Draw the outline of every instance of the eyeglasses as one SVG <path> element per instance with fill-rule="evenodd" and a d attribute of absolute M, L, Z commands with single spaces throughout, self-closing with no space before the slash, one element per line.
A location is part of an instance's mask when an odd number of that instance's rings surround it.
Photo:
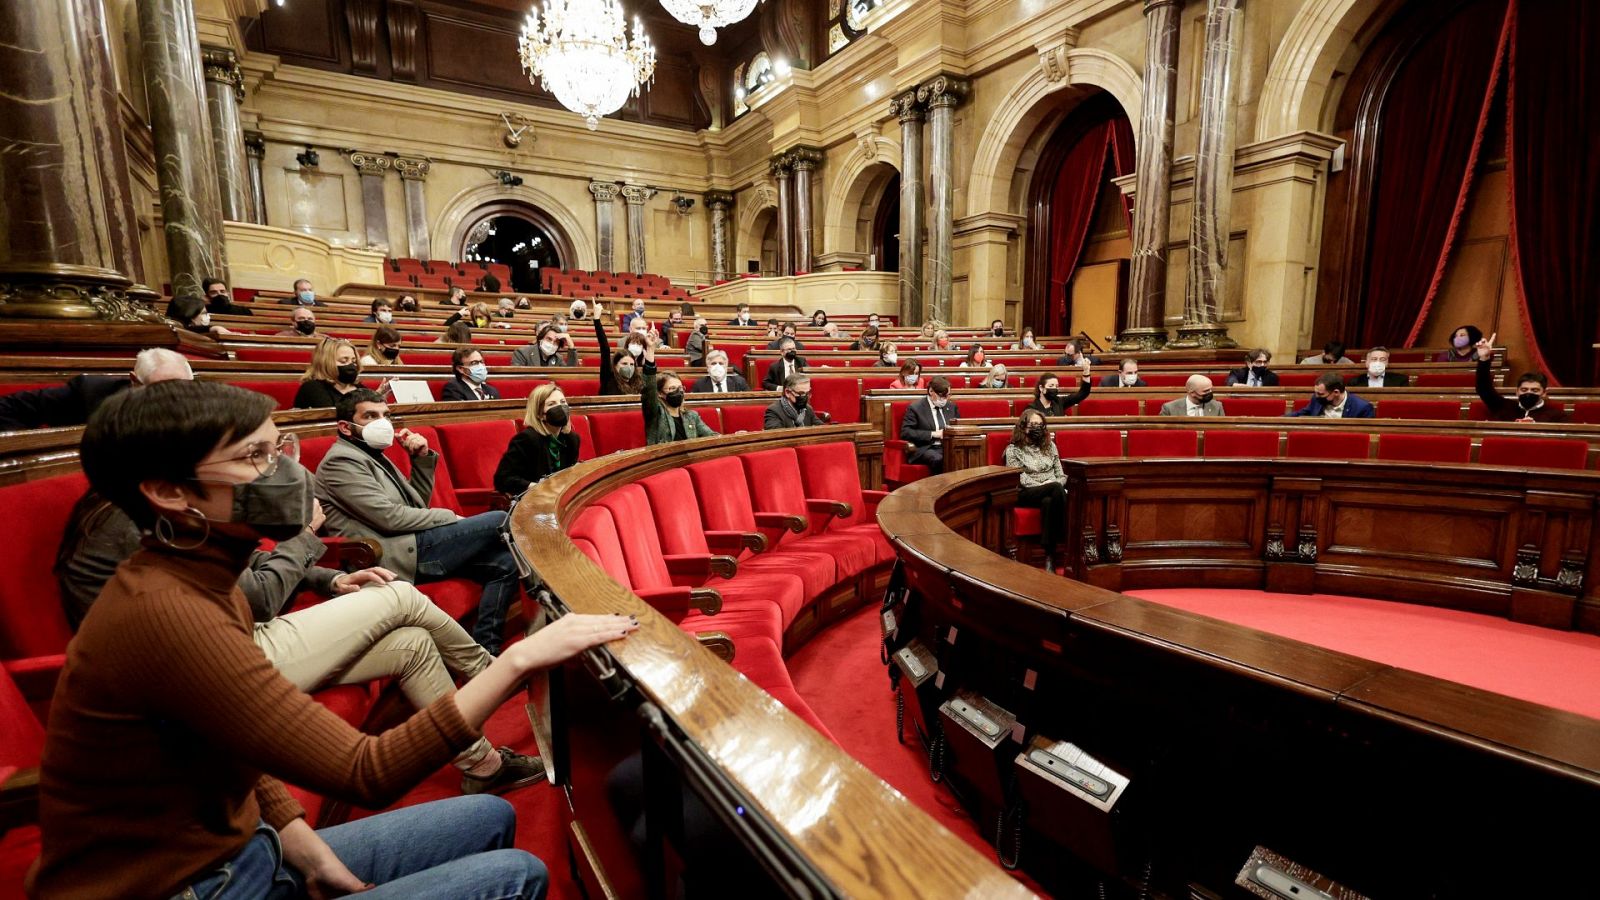
<path fill-rule="evenodd" d="M 281 460 L 285 458 L 298 462 L 300 455 L 300 446 L 298 435 L 293 433 L 280 434 L 277 441 L 261 441 L 250 444 L 242 454 L 202 464 L 196 467 L 248 460 L 260 475 L 264 477 L 274 474 L 277 470 Z"/>

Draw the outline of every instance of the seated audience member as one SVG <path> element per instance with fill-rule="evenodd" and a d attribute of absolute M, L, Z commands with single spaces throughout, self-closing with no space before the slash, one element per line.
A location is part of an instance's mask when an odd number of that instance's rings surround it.
<path fill-rule="evenodd" d="M 486 272 L 477 282 L 476 289 L 488 293 L 497 293 L 501 288 L 501 284 L 497 276 L 490 272 Z"/>
<path fill-rule="evenodd" d="M 580 320 L 585 318 L 588 313 L 588 306 L 586 302 L 580 299 L 575 299 L 569 306 L 569 311 L 568 315 L 571 320 Z"/>
<path fill-rule="evenodd" d="M 1224 416 L 1225 412 L 1222 402 L 1215 399 L 1213 391 L 1214 387 L 1212 380 L 1207 376 L 1195 374 L 1189 377 L 1186 383 L 1186 396 L 1164 403 L 1160 410 L 1160 416 L 1187 416 L 1191 417 Z"/>
<path fill-rule="evenodd" d="M 1358 386 L 1375 388 L 1386 387 L 1402 387 L 1409 385 L 1409 377 L 1403 374 L 1388 372 L 1390 353 L 1386 347 L 1375 346 L 1368 351 L 1365 358 L 1366 372 L 1351 383 Z"/>
<path fill-rule="evenodd" d="M 465 307 L 468 303 L 465 289 L 457 286 L 452 286 L 449 290 L 446 298 L 443 302 L 443 305 L 450 306 Z"/>
<path fill-rule="evenodd" d="M 1082 365 L 1078 390 L 1070 397 L 1060 397 L 1060 380 L 1056 374 L 1048 373 L 1040 376 L 1035 385 L 1036 397 L 1026 408 L 1038 410 L 1042 414 L 1048 416 L 1064 416 L 1067 409 L 1078 404 L 1088 397 L 1092 388 L 1088 363 Z"/>
<path fill-rule="evenodd" d="M 395 311 L 402 313 L 415 313 L 419 311 L 420 306 L 415 296 L 408 293 L 403 293 L 395 300 Z"/>
<path fill-rule="evenodd" d="M 481 351 L 474 347 L 459 347 L 452 354 L 452 366 L 454 377 L 451 382 L 445 384 L 439 398 L 444 401 L 500 400 L 500 393 L 497 388 L 487 383 L 489 372 Z"/>
<path fill-rule="evenodd" d="M 356 351 L 350 341 L 326 337 L 313 351 L 309 365 L 302 374 L 300 386 L 294 398 L 293 409 L 332 408 L 341 396 L 357 388 L 361 369 Z"/>
<path fill-rule="evenodd" d="M 198 334 L 208 335 L 233 334 L 228 328 L 211 324 L 211 313 L 202 297 L 186 294 L 174 297 L 167 307 L 166 316 L 180 323 L 185 329 Z"/>
<path fill-rule="evenodd" d="M 275 336 L 311 336 L 315 334 L 317 326 L 314 312 L 310 308 L 302 306 L 294 309 L 291 315 L 291 326 L 277 332 Z"/>
<path fill-rule="evenodd" d="M 1054 572 L 1054 562 L 1065 527 L 1066 504 L 1065 479 L 1057 447 L 1048 432 L 1043 413 L 1030 406 L 1019 416 L 1010 441 L 1003 452 L 1006 466 L 1022 469 L 1016 507 L 1040 509 L 1040 542 L 1044 557 L 1044 569 Z"/>
<path fill-rule="evenodd" d="M 641 360 L 651 340 L 644 334 L 628 333 L 624 339 L 622 349 L 612 354 L 604 323 L 604 307 L 597 300 L 594 310 L 594 326 L 599 348 L 597 362 L 600 380 L 600 396 L 615 396 L 642 393 L 643 387 Z"/>
<path fill-rule="evenodd" d="M 1290 417 L 1364 418 L 1375 418 L 1375 410 L 1372 404 L 1358 396 L 1348 393 L 1342 376 L 1335 373 L 1326 373 L 1318 377 L 1313 386 L 1313 397 L 1306 406 L 1285 414 Z"/>
<path fill-rule="evenodd" d="M 1330 340 L 1325 344 L 1321 354 L 1309 356 L 1301 360 L 1301 365 L 1352 365 L 1353 361 L 1345 355 L 1345 345 L 1339 340 Z"/>
<path fill-rule="evenodd" d="M 880 317 L 877 313 L 868 314 L 867 327 L 881 330 L 880 325 Z"/>
<path fill-rule="evenodd" d="M 550 321 L 537 328 L 535 341 L 513 351 L 511 362 L 513 366 L 559 367 L 577 367 L 578 357 L 576 348 L 568 335 Z"/>
<path fill-rule="evenodd" d="M 895 368 L 899 366 L 897 346 L 894 342 L 883 342 L 878 346 L 879 354 L 879 358 L 874 366 L 881 367 Z"/>
<path fill-rule="evenodd" d="M 1035 350 L 1040 348 L 1035 338 L 1034 330 L 1030 327 L 1024 327 L 1021 333 L 1019 340 L 1011 345 L 1010 350 Z"/>
<path fill-rule="evenodd" d="M 770 318 L 766 324 L 766 338 L 774 342 L 782 337 L 782 330 L 779 321 L 775 318 Z"/>
<path fill-rule="evenodd" d="M 231 292 L 224 281 L 213 276 L 202 279 L 201 285 L 208 311 L 214 315 L 253 316 L 253 310 L 247 305 L 233 304 Z"/>
<path fill-rule="evenodd" d="M 1478 360 L 1476 370 L 1476 392 L 1487 408 L 1491 421 L 1537 422 L 1560 423 L 1567 421 L 1567 413 L 1558 406 L 1547 405 L 1548 377 L 1540 372 L 1525 372 L 1518 376 L 1515 399 L 1500 394 L 1493 384 L 1491 365 L 1496 334 L 1486 339 L 1480 339 L 1475 349 Z"/>
<path fill-rule="evenodd" d="M 965 369 L 986 369 L 988 365 L 986 354 L 981 344 L 975 343 L 970 345 L 966 358 L 958 367 Z"/>
<path fill-rule="evenodd" d="M 1132 358 L 1124 358 L 1119 362 L 1118 373 L 1105 375 L 1101 382 L 1101 387 L 1105 388 L 1128 387 L 1148 387 L 1147 383 L 1140 377 L 1138 369 L 1138 361 Z"/>
<path fill-rule="evenodd" d="M 860 338 L 850 344 L 849 349 L 853 351 L 870 351 L 878 349 L 880 331 L 877 327 L 869 325 L 862 332 Z"/>
<path fill-rule="evenodd" d="M 444 325 L 449 326 L 459 321 L 464 321 L 474 328 L 480 329 L 488 327 L 493 323 L 490 309 L 486 303 L 480 302 L 473 302 L 470 307 L 452 313 L 445 321 Z"/>
<path fill-rule="evenodd" d="M 942 329 L 934 330 L 932 337 L 932 348 L 939 351 L 946 351 L 951 349 L 951 342 L 948 333 Z"/>
<path fill-rule="evenodd" d="M 706 354 L 707 375 L 701 377 L 694 382 L 691 391 L 695 393 L 722 393 L 740 391 L 749 391 L 750 387 L 743 377 L 737 373 L 729 371 L 727 352 L 715 348 Z"/>
<path fill-rule="evenodd" d="M 522 310 L 531 310 L 532 306 L 532 303 L 530 298 L 524 295 L 520 295 L 516 298 L 515 305 L 515 309 Z"/>
<path fill-rule="evenodd" d="M 935 375 L 929 381 L 926 395 L 910 404 L 903 417 L 899 438 L 907 443 L 906 458 L 907 463 L 927 466 L 934 475 L 943 471 L 943 454 L 942 439 L 945 426 L 959 418 L 959 408 L 949 399 L 950 383 L 943 375 Z"/>
<path fill-rule="evenodd" d="M 507 297 L 502 297 L 498 301 L 494 314 L 497 318 L 514 319 L 517 307 L 517 301 Z M 525 303 L 528 298 L 521 298 Z"/>
<path fill-rule="evenodd" d="M 733 326 L 748 327 L 754 327 L 756 324 L 751 317 L 747 303 L 739 303 L 736 307 L 736 316 L 728 323 Z"/>
<path fill-rule="evenodd" d="M 1246 352 L 1246 366 L 1229 371 L 1225 384 L 1228 386 L 1275 387 L 1279 386 L 1279 375 L 1269 369 L 1272 354 L 1264 348 L 1257 348 Z"/>
<path fill-rule="evenodd" d="M 825 311 L 819 309 L 813 312 L 811 319 L 811 327 L 820 329 L 825 327 L 828 323 L 828 318 Z"/>
<path fill-rule="evenodd" d="M 296 304 L 306 306 L 317 306 L 318 302 L 309 279 L 299 278 L 293 284 L 293 296 L 279 300 L 279 305 L 289 305 Z"/>
<path fill-rule="evenodd" d="M 704 423 L 697 412 L 685 407 L 685 390 L 681 380 L 674 372 L 657 373 L 655 363 L 655 347 L 649 347 L 645 352 L 642 365 L 643 387 L 641 398 L 646 444 L 651 445 L 695 438 L 716 436 L 719 434 Z"/>
<path fill-rule="evenodd" d="M 990 331 L 991 336 L 995 338 L 1003 338 L 1005 330 L 1003 320 L 997 319 L 991 322 Z"/>
<path fill-rule="evenodd" d="M 237 583 L 254 619 L 251 638 L 278 672 L 303 692 L 394 677 L 402 693 L 418 711 L 455 692 L 454 676 L 469 680 L 487 668 L 494 658 L 454 621 L 412 585 L 377 567 L 349 573 L 314 565 L 326 549 L 315 533 L 325 521 L 320 505 L 313 499 L 310 521 L 297 535 L 278 541 L 272 551 L 253 551 Z M 117 507 L 90 491 L 74 508 L 54 567 L 68 620 L 76 630 L 119 565 L 141 550 L 139 527 Z M 544 779 L 542 761 L 504 749 L 497 752 L 481 738 L 453 761 L 463 772 L 462 793 L 500 793 Z M 298 445 L 294 435 L 281 435 L 278 447 L 260 447 L 260 467 L 297 465 Z M 305 590 L 334 600 L 289 613 L 293 599 Z M 269 508 L 287 519 L 302 512 L 279 501 Z M 298 475 L 309 489 L 310 475 Z"/>
<path fill-rule="evenodd" d="M 472 636 L 491 653 L 500 652 L 507 608 L 518 592 L 517 569 L 499 534 L 507 513 L 497 510 L 465 518 L 448 509 L 429 507 L 440 457 L 423 436 L 402 428 L 396 431 L 382 396 L 363 388 L 342 397 L 336 408 L 338 436 L 316 470 L 316 495 L 326 511 L 328 531 L 338 536 L 376 539 L 383 550 L 382 560 L 400 579 L 426 583 L 452 577 L 467 577 L 484 585 Z M 407 479 L 383 452 L 397 440 L 412 459 L 412 473 Z"/>
<path fill-rule="evenodd" d="M 783 337 L 778 343 L 777 349 L 781 351 L 782 357 L 769 365 L 763 383 L 764 390 L 776 390 L 786 383 L 789 376 L 798 372 L 803 372 L 807 367 L 806 360 L 799 356 L 796 342 L 791 337 Z"/>
<path fill-rule="evenodd" d="M 977 387 L 992 389 L 1003 389 L 1009 387 L 1009 373 L 1004 362 L 996 362 L 992 365 L 989 375 Z"/>
<path fill-rule="evenodd" d="M 681 309 L 676 309 L 669 312 L 668 317 L 657 329 L 661 342 L 670 346 L 675 345 L 675 334 L 684 328 L 684 314 Z"/>
<path fill-rule="evenodd" d="M 702 316 L 696 316 L 693 321 L 693 329 L 687 338 L 685 345 L 685 353 L 688 364 L 693 367 L 704 366 L 707 349 L 710 345 L 708 321 Z"/>
<path fill-rule="evenodd" d="M 363 369 L 371 367 L 404 365 L 400 355 L 402 344 L 402 336 L 396 329 L 387 325 L 380 325 L 375 331 L 366 352 L 360 359 L 360 365 Z"/>
<path fill-rule="evenodd" d="M 847 335 L 842 335 L 835 323 L 828 322 L 823 325 L 821 330 L 823 337 L 832 340 L 839 340 L 847 338 Z"/>
<path fill-rule="evenodd" d="M 922 386 L 922 364 L 916 359 L 907 359 L 899 366 L 899 377 L 890 383 L 890 388 L 907 389 L 914 389 Z"/>
<path fill-rule="evenodd" d="M 625 332 L 633 331 L 633 321 L 638 320 L 646 320 L 646 305 L 643 299 L 635 298 L 631 304 L 631 311 L 623 315 L 620 324 L 621 329 Z"/>
<path fill-rule="evenodd" d="M 224 384 L 176 382 L 118 396 L 99 412 L 85 433 L 80 454 L 91 486 L 151 536 L 143 548 L 114 572 L 70 645 L 54 698 L 40 774 L 38 813 L 42 852 L 30 876 L 34 896 L 194 897 L 344 894 L 379 883 L 398 896 L 543 896 L 547 877 L 543 863 L 511 847 L 515 834 L 515 811 L 498 797 L 444 799 L 314 832 L 280 777 L 369 809 L 384 807 L 478 742 L 484 722 L 532 673 L 606 641 L 624 637 L 634 626 L 620 617 L 566 616 L 520 643 L 460 687 L 381 735 L 361 734 L 284 678 L 251 639 L 251 613 L 236 586 L 260 540 L 298 535 L 311 520 L 310 478 L 299 466 L 280 464 L 270 398 Z"/>
<path fill-rule="evenodd" d="M 1483 338 L 1482 331 L 1475 326 L 1468 324 L 1459 327 L 1452 333 L 1451 346 L 1437 355 L 1434 361 L 1441 362 L 1466 362 L 1474 360 L 1477 354 L 1477 346 Z"/>
<path fill-rule="evenodd" d="M 511 440 L 494 473 L 493 484 L 496 492 L 513 497 L 519 496 L 530 486 L 557 472 L 577 464 L 582 439 L 573 431 L 570 408 L 563 393 L 555 383 L 546 383 L 530 392 L 525 409 L 522 429 Z"/>
<path fill-rule="evenodd" d="M 1083 353 L 1077 339 L 1069 339 L 1065 342 L 1063 355 L 1056 360 L 1056 365 L 1077 367 L 1082 365 L 1085 360 L 1091 365 L 1099 365 L 1099 359 L 1090 355 Z"/>
<path fill-rule="evenodd" d="M 455 321 L 449 325 L 435 343 L 470 344 L 473 340 L 471 326 L 465 321 Z"/>
<path fill-rule="evenodd" d="M 78 374 L 69 379 L 62 386 L 10 393 L 0 397 L 0 431 L 16 431 L 37 428 L 83 425 L 103 402 L 124 390 L 170 380 L 193 380 L 193 374 L 189 362 L 179 353 L 163 348 L 149 348 L 137 354 L 131 372 L 126 375 Z"/>
<path fill-rule="evenodd" d="M 369 313 L 363 320 L 364 323 L 390 324 L 393 320 L 393 308 L 389 300 L 382 298 L 376 298 L 371 302 Z"/>
<path fill-rule="evenodd" d="M 784 383 L 782 395 L 767 408 L 764 415 L 763 430 L 773 430 L 797 427 L 807 427 L 821 424 L 815 410 L 810 407 L 811 386 L 809 377 L 801 371 L 789 376 Z"/>
<path fill-rule="evenodd" d="M 794 322 L 783 322 L 780 327 L 780 334 L 768 344 L 766 349 L 772 350 L 781 349 L 780 344 L 785 340 L 792 341 L 796 350 L 801 352 L 805 349 L 803 344 L 797 339 L 797 330 Z"/>

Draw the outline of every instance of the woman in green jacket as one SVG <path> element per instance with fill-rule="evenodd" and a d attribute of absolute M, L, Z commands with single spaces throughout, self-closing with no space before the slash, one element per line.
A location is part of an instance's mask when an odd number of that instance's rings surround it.
<path fill-rule="evenodd" d="M 655 363 L 655 346 L 653 341 L 644 352 L 642 365 L 643 385 L 641 396 L 646 444 L 652 445 L 700 437 L 719 436 L 717 432 L 704 423 L 697 412 L 684 406 L 685 391 L 682 381 L 675 373 L 668 372 L 657 375 Z"/>

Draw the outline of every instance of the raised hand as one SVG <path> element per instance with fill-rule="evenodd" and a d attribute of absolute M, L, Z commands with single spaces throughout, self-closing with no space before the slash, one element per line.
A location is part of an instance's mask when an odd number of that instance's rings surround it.
<path fill-rule="evenodd" d="M 1475 346 L 1476 355 L 1479 360 L 1487 360 L 1492 357 L 1493 349 L 1497 336 L 1497 332 L 1488 337 L 1479 340 Z"/>

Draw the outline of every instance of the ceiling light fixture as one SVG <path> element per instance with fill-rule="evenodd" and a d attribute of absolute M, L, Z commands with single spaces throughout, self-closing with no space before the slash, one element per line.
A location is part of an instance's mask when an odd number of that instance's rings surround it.
<path fill-rule="evenodd" d="M 631 40 L 626 33 L 623 11 L 619 0 L 546 0 L 542 20 L 538 11 L 530 11 L 519 39 L 519 60 L 530 81 L 535 77 L 567 108 L 584 117 L 589 130 L 597 130 L 599 118 L 617 111 L 652 79 L 657 56 L 637 17 L 633 22 Z"/>
<path fill-rule="evenodd" d="M 746 18 L 759 0 L 661 0 L 662 6 L 677 20 L 687 25 L 698 27 L 700 40 L 708 47 L 716 42 L 716 28 L 734 24 Z"/>

